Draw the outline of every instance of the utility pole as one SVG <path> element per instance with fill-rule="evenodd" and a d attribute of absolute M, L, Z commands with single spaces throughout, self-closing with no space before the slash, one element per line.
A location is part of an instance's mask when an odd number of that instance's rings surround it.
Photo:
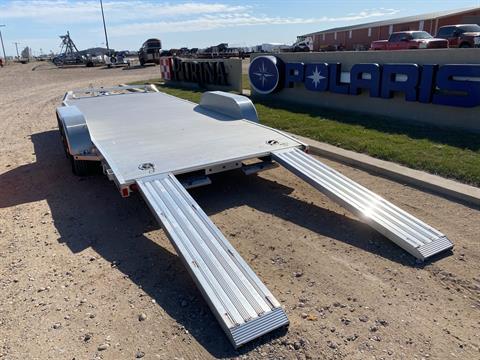
<path fill-rule="evenodd" d="M 21 43 L 15 42 L 14 43 L 16 47 L 17 59 L 17 60 L 20 59 L 18 48 L 18 45 Z"/>
<path fill-rule="evenodd" d="M 4 63 L 6 64 L 7 62 L 5 50 L 3 40 L 2 34 L 0 29 L 0 40 L 2 47 L 4 58 Z M 6 27 L 6 25 L 0 25 L 0 27 Z"/>
<path fill-rule="evenodd" d="M 105 36 L 107 51 L 107 52 L 110 57 L 110 53 L 108 39 L 106 26 L 104 14 L 103 5 L 103 1 L 101 0 L 100 1 L 102 16 L 103 24 Z"/>

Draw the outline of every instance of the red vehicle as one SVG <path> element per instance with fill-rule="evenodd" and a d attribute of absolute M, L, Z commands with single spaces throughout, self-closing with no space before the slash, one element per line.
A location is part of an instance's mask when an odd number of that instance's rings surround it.
<path fill-rule="evenodd" d="M 465 48 L 480 47 L 480 26 L 476 24 L 461 24 L 459 25 L 452 25 L 440 27 L 437 33 L 437 38 L 447 39 L 449 43 L 449 47 L 461 48 Z"/>
<path fill-rule="evenodd" d="M 418 49 L 447 48 L 448 48 L 448 40 L 436 38 L 434 38 L 428 33 L 424 31 L 405 31 L 401 32 L 395 32 L 391 34 L 388 40 L 373 41 L 371 45 L 371 50 L 395 50 Z"/>

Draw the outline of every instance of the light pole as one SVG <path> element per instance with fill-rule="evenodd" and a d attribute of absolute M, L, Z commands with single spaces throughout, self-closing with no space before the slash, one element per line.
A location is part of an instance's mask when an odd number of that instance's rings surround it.
<path fill-rule="evenodd" d="M 103 24 L 105 36 L 106 41 L 107 53 L 110 57 L 110 52 L 109 48 L 107 32 L 105 20 L 103 6 L 103 1 L 101 0 L 100 1 L 102 16 Z"/>
<path fill-rule="evenodd" d="M 21 59 L 20 58 L 18 48 L 18 44 L 21 44 L 17 42 L 14 42 L 15 46 L 16 46 L 17 60 Z"/>
<path fill-rule="evenodd" d="M 2 34 L 0 29 L 0 40 L 2 47 L 4 58 L 5 65 L 7 62 L 6 55 L 4 46 Z M 0 25 L 0 27 L 6 27 L 6 25 Z"/>

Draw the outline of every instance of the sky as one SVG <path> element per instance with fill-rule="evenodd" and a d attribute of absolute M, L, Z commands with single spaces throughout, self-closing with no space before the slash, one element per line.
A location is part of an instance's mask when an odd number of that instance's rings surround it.
<path fill-rule="evenodd" d="M 310 0 L 286 1 L 256 0 L 252 1 L 218 0 L 155 1 L 151 0 L 103 0 L 110 48 L 118 50 L 137 50 L 147 38 L 160 38 L 164 49 L 186 47 L 196 47 L 201 48 L 225 42 L 232 46 L 250 46 L 269 42 L 292 44 L 298 35 L 335 27 L 400 17 L 429 12 L 480 6 L 480 0 L 420 0 L 373 1 L 348 0 L 316 1 Z M 19 42 L 19 50 L 29 45 L 35 54 L 59 51 L 60 40 L 58 36 L 69 30 L 72 38 L 80 50 L 91 47 L 105 46 L 105 41 L 99 0 L 0 0 L 0 24 L 7 25 L 1 28 L 7 56 L 16 54 L 14 42 Z"/>

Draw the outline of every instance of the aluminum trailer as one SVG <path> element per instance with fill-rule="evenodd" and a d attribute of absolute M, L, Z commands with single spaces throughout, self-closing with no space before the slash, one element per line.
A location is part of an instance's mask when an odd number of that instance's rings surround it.
<path fill-rule="evenodd" d="M 280 304 L 185 189 L 210 184 L 208 175 L 241 168 L 247 175 L 272 168 L 280 164 L 346 208 L 415 257 L 422 260 L 454 246 L 445 235 L 307 154 L 307 146 L 292 136 L 259 124 L 256 109 L 247 97 L 222 92 L 205 92 L 199 105 L 160 92 L 153 86 L 131 86 L 70 91 L 65 95 L 62 106 L 56 108 L 59 127 L 66 153 L 76 174 L 85 176 L 92 168 L 92 164 L 101 164 L 104 172 L 117 186 L 122 196 L 129 196 L 132 191 L 139 190 L 152 212 L 163 228 L 218 321 L 234 346 L 238 347 L 270 331 L 289 324 L 286 314 Z"/>

